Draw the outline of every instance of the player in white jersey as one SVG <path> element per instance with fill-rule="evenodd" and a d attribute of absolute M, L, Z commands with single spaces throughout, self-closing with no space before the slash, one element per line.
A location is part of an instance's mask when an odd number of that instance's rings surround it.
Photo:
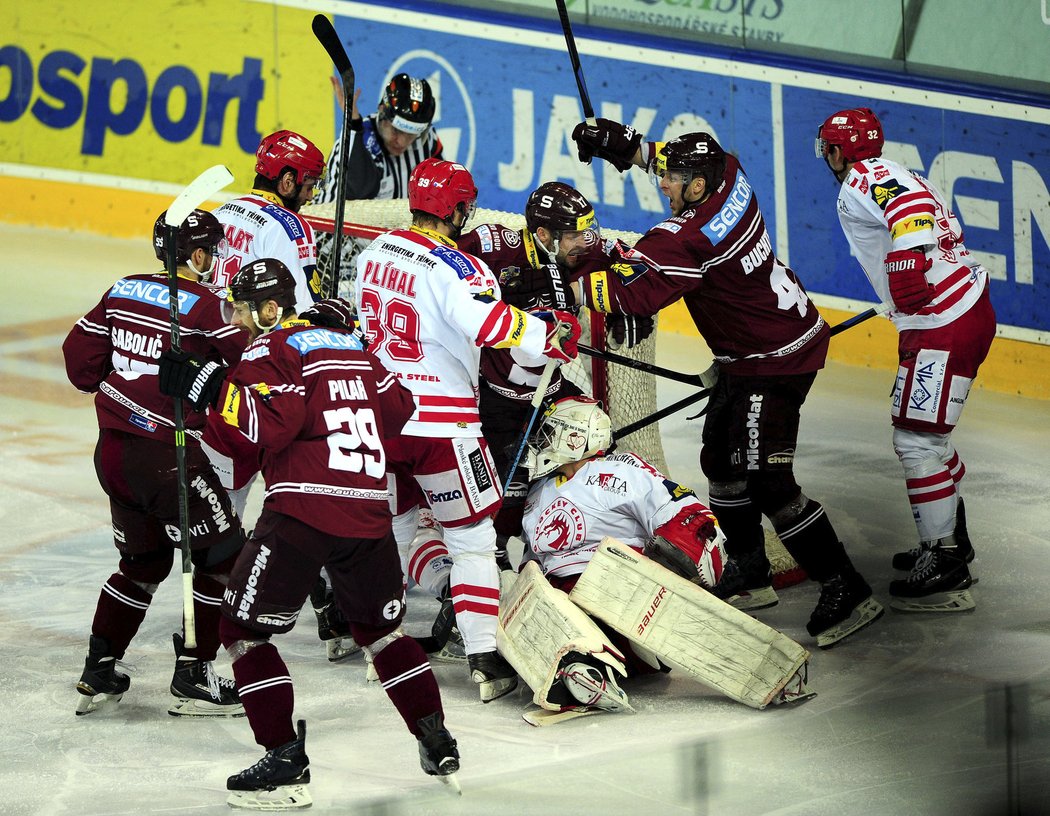
<path fill-rule="evenodd" d="M 291 272 L 296 282 L 296 311 L 303 312 L 321 296 L 318 280 L 315 274 L 316 250 L 313 228 L 297 214 L 301 206 L 312 199 L 314 187 L 324 173 L 324 157 L 318 148 L 306 138 L 292 131 L 282 130 L 263 137 L 256 153 L 256 174 L 251 193 L 229 201 L 214 212 L 225 229 L 229 249 L 221 268 L 216 272 L 215 283 L 224 288 L 242 267 L 260 258 L 273 258 L 282 262 Z"/>
<path fill-rule="evenodd" d="M 469 172 L 461 165 L 432 158 L 421 162 L 412 175 L 408 194 L 414 225 L 379 236 L 359 257 L 355 290 L 360 319 L 373 353 L 413 392 L 417 409 L 405 427 L 400 445 L 393 444 L 387 454 L 395 472 L 397 515 L 393 522 L 404 568 L 417 527 L 418 503 L 425 500 L 445 530 L 445 542 L 453 559 L 450 591 L 472 674 L 485 702 L 507 693 L 517 684 L 514 672 L 496 652 L 495 636 L 499 591 L 492 517 L 501 500 L 498 476 L 482 435 L 478 404 L 480 347 L 517 348 L 532 357 L 568 361 L 575 357 L 580 326 L 571 315 L 561 312 L 526 313 L 501 301 L 498 279 L 482 261 L 456 248 L 455 241 L 474 208 L 478 191 Z"/>
<path fill-rule="evenodd" d="M 904 468 L 907 490 L 920 541 L 918 548 L 894 555 L 893 568 L 910 571 L 907 578 L 890 582 L 891 606 L 904 611 L 962 611 L 975 608 L 968 589 L 972 582 L 967 564 L 974 556 L 967 533 L 960 484 L 966 470 L 950 439 L 980 365 L 986 357 L 997 325 L 988 290 L 988 274 L 963 244 L 963 230 L 942 193 L 927 180 L 881 155 L 884 142 L 882 124 L 869 108 L 860 108 L 833 113 L 820 127 L 815 147 L 841 185 L 837 202 L 840 223 L 851 248 L 880 299 L 894 307 L 888 315 L 899 331 L 899 367 L 892 398 L 893 446 Z"/>

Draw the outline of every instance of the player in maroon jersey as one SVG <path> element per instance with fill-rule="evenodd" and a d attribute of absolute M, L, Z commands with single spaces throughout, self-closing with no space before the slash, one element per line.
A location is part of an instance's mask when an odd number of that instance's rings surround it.
<path fill-rule="evenodd" d="M 416 409 L 411 395 L 375 357 L 365 352 L 360 337 L 344 329 L 313 325 L 295 317 L 295 281 L 283 262 L 264 258 L 244 266 L 231 282 L 232 320 L 253 338 L 236 369 L 211 368 L 193 355 L 166 355 L 162 363 L 175 393 L 198 395 L 194 408 L 212 407 L 207 421 L 218 437 L 246 439 L 258 449 L 266 489 L 261 516 L 231 575 L 223 600 L 222 641 L 231 657 L 239 691 L 257 742 L 268 751 L 258 763 L 227 780 L 231 804 L 260 809 L 279 801 L 294 808 L 308 805 L 309 761 L 305 752 L 305 722 L 293 727 L 293 689 L 288 669 L 270 638 L 273 634 L 289 632 L 324 566 L 353 637 L 368 654 L 389 697 L 418 741 L 422 767 L 430 775 L 448 776 L 458 769 L 457 745 L 444 726 L 440 693 L 423 649 L 402 631 L 404 594 L 400 560 L 391 530 L 386 447 Z"/>
<path fill-rule="evenodd" d="M 89 313 L 77 321 L 62 346 L 69 381 L 84 393 L 93 393 L 100 432 L 95 454 L 95 472 L 110 501 L 114 541 L 120 555 L 119 568 L 103 585 L 94 615 L 84 671 L 76 688 L 81 695 L 76 713 L 85 715 L 107 701 L 117 701 L 130 686 L 130 678 L 115 670 L 144 619 L 157 587 L 170 574 L 180 536 L 173 400 L 158 392 L 158 364 L 162 351 L 170 347 L 169 280 L 164 271 L 127 277 L 116 282 Z M 178 699 L 169 710 L 174 715 L 229 716 L 244 714 L 231 681 L 215 676 L 210 665 L 219 647 L 219 607 L 226 578 L 243 543 L 240 522 L 200 446 L 202 417 L 187 417 L 186 450 L 197 648 L 185 649 L 183 636 L 175 633 L 176 667 L 170 690 Z M 176 236 L 181 346 L 207 359 L 236 363 L 247 341 L 222 315 L 221 301 L 206 285 L 222 255 L 223 231 L 215 216 L 195 209 L 180 226 Z M 157 260 L 166 260 L 164 212 L 153 226 Z"/>
<path fill-rule="evenodd" d="M 790 553 L 823 590 L 806 628 L 823 649 L 873 622 L 883 611 L 867 583 L 854 568 L 821 504 L 803 494 L 792 473 L 801 407 L 828 351 L 829 330 L 793 271 L 777 260 L 753 189 L 738 160 L 725 152 L 709 133 L 689 133 L 666 143 L 645 142 L 635 129 L 603 118 L 592 125 L 582 123 L 572 132 L 582 161 L 603 157 L 622 171 L 633 165 L 651 169 L 670 204 L 672 216 L 653 226 L 635 247 L 659 268 L 640 272 L 624 265 L 586 275 L 575 288 L 581 303 L 601 311 L 651 315 L 681 298 L 720 366 L 703 432 L 700 465 L 709 482 L 710 505 L 727 537 L 727 551 L 732 558 L 715 593 L 744 609 L 758 609 L 776 604 L 760 517 L 767 516 Z"/>

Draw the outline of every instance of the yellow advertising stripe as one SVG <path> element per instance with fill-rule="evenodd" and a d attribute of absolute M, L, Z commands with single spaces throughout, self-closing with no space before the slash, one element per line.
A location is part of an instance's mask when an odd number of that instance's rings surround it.
<path fill-rule="evenodd" d="M 977 377 L 976 387 L 1037 399 L 1050 399 L 1050 346 L 999 337 L 993 342 L 990 352 Z M 891 371 L 897 369 L 897 331 L 886 318 L 876 317 L 838 335 L 830 343 L 829 360 L 865 367 Z M 679 301 L 660 313 L 659 331 L 694 336 L 698 333 L 683 303 Z M 854 316 L 851 312 L 822 308 L 821 313 L 831 326 Z"/>

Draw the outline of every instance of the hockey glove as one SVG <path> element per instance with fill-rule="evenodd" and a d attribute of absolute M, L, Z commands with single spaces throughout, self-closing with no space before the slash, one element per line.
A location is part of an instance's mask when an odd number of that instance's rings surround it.
<path fill-rule="evenodd" d="M 535 268 L 520 269 L 515 267 L 500 272 L 501 298 L 506 302 L 522 310 L 553 309 L 565 311 L 575 308 L 576 302 L 572 291 L 565 281 L 562 272 L 555 262 Z"/>
<path fill-rule="evenodd" d="M 708 589 L 714 586 L 721 576 L 726 556 L 724 549 L 724 537 L 718 527 L 713 515 L 701 505 L 693 504 L 682 510 L 673 518 L 654 531 L 655 538 L 646 544 L 644 551 L 646 555 L 666 568 Z"/>
<path fill-rule="evenodd" d="M 610 342 L 610 347 L 616 350 L 624 347 L 633 348 L 651 336 L 655 326 L 655 320 L 651 317 L 617 314 L 608 314 L 605 319 Z"/>
<path fill-rule="evenodd" d="M 548 325 L 545 347 L 542 353 L 547 357 L 564 363 L 571 362 L 579 355 L 577 344 L 581 334 L 581 328 L 576 318 L 567 312 L 554 310 L 532 312 L 533 315 L 545 321 Z"/>
<path fill-rule="evenodd" d="M 932 267 L 932 261 L 920 249 L 890 251 L 884 262 L 884 268 L 887 273 L 891 297 L 896 309 L 906 314 L 914 314 L 931 302 L 935 295 L 935 290 L 926 279 L 925 272 Z"/>
<path fill-rule="evenodd" d="M 165 395 L 186 399 L 195 411 L 203 411 L 207 407 L 216 405 L 225 377 L 227 369 L 224 365 L 208 361 L 201 357 L 185 351 L 175 352 L 169 349 L 162 353 L 159 363 L 159 389 Z"/>
<path fill-rule="evenodd" d="M 598 118 L 595 124 L 580 123 L 573 129 L 572 138 L 576 143 L 580 162 L 589 164 L 594 156 L 612 163 L 621 173 L 632 166 L 634 158 L 642 142 L 642 135 L 632 127 L 608 119 Z"/>

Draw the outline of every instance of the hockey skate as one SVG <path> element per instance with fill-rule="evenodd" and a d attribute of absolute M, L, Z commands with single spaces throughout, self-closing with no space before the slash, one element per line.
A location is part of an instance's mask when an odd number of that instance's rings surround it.
<path fill-rule="evenodd" d="M 327 656 L 330 662 L 338 662 L 360 652 L 361 648 L 353 639 L 349 629 L 349 625 L 335 601 L 334 594 L 322 576 L 318 580 L 310 595 L 311 604 L 317 619 L 319 639 L 325 643 Z"/>
<path fill-rule="evenodd" d="M 426 774 L 439 777 L 440 781 L 449 786 L 456 794 L 460 794 L 461 790 L 455 774 L 460 768 L 460 758 L 456 742 L 444 726 L 441 714 L 435 713 L 419 720 L 417 724 L 423 735 L 419 740 L 419 751 L 421 767 Z"/>
<path fill-rule="evenodd" d="M 761 550 L 754 553 L 745 553 L 728 559 L 718 582 L 710 591 L 718 598 L 743 611 L 750 611 L 768 608 L 777 605 L 779 599 L 772 585 L 772 577 L 768 561 Z"/>
<path fill-rule="evenodd" d="M 882 605 L 872 597 L 872 589 L 855 570 L 849 569 L 822 583 L 820 596 L 816 607 L 807 625 L 807 630 L 811 636 L 816 636 L 818 648 L 826 649 L 876 621 L 884 612 Z"/>
<path fill-rule="evenodd" d="M 471 672 L 471 678 L 479 687 L 480 698 L 484 704 L 508 694 L 516 688 L 518 680 L 515 670 L 494 650 L 492 651 L 467 655 L 468 666 Z"/>
<path fill-rule="evenodd" d="M 975 554 L 967 529 L 964 503 L 960 498 L 956 511 L 955 528 L 952 535 L 960 557 L 968 564 L 973 561 Z M 892 563 L 893 569 L 903 571 L 912 571 L 923 551 L 922 543 L 920 545 L 909 550 L 897 553 L 893 556 Z"/>
<path fill-rule="evenodd" d="M 626 694 L 617 684 L 613 670 L 606 666 L 604 671 L 587 662 L 574 662 L 564 665 L 558 672 L 558 677 L 574 698 L 581 706 L 613 712 L 629 711 L 634 712 Z"/>
<path fill-rule="evenodd" d="M 904 579 L 891 581 L 889 588 L 891 599 L 890 605 L 895 610 L 908 612 L 958 612 L 974 610 L 976 605 L 968 588 L 974 583 L 970 574 L 964 552 L 959 549 L 925 542 L 922 551 L 911 573 Z"/>
<path fill-rule="evenodd" d="M 313 801 L 306 787 L 310 781 L 309 760 L 305 750 L 306 723 L 299 719 L 296 739 L 269 751 L 253 766 L 227 779 L 227 789 L 231 792 L 226 801 L 232 807 L 268 811 L 286 810 L 310 807 Z"/>
<path fill-rule="evenodd" d="M 85 662 L 85 667 L 76 688 L 80 695 L 76 709 L 76 716 L 84 715 L 95 711 L 104 706 L 118 703 L 131 684 L 129 677 L 117 671 L 118 661 L 107 653 L 109 646 L 104 638 L 92 635 L 89 640 L 89 650 Z"/>
<path fill-rule="evenodd" d="M 416 639 L 431 659 L 450 661 L 461 661 L 466 659 L 466 654 L 462 636 L 456 624 L 455 615 L 450 587 L 447 583 L 439 599 L 441 604 L 438 613 L 432 626 L 431 636 Z"/>
<path fill-rule="evenodd" d="M 176 665 L 169 690 L 178 699 L 168 708 L 168 713 L 173 716 L 210 717 L 243 717 L 245 713 L 233 680 L 221 677 L 215 673 L 212 662 L 184 656 L 185 648 L 183 636 L 174 632 L 173 641 L 176 657 Z"/>

